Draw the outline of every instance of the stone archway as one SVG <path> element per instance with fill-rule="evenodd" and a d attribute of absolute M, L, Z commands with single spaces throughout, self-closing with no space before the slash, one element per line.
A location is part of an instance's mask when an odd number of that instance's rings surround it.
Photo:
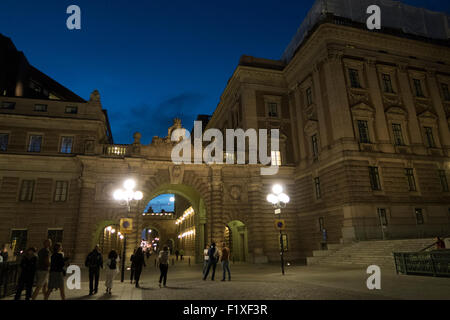
<path fill-rule="evenodd" d="M 181 196 L 187 200 L 188 200 L 195 213 L 194 217 L 195 225 L 195 261 L 200 264 L 203 260 L 203 249 L 206 243 L 206 227 L 207 217 L 205 201 L 199 192 L 192 186 L 185 184 L 178 184 L 164 183 L 155 188 L 151 191 L 146 193 L 142 203 L 146 204 L 156 197 L 162 194 L 175 194 Z M 157 223 L 146 221 L 147 217 L 140 216 L 139 219 L 138 230 L 142 230 L 144 226 L 153 225 L 158 228 Z M 167 234 L 166 239 L 163 241 L 166 242 L 172 239 L 172 244 L 175 245 L 173 238 L 177 238 L 177 233 L 166 232 Z M 165 234 L 162 226 L 159 226 L 160 233 L 161 235 Z"/>
<path fill-rule="evenodd" d="M 231 260 L 238 262 L 245 262 L 249 261 L 248 246 L 248 235 L 247 228 L 244 223 L 238 220 L 234 220 L 225 225 L 224 241 L 230 246 L 231 256 Z"/>

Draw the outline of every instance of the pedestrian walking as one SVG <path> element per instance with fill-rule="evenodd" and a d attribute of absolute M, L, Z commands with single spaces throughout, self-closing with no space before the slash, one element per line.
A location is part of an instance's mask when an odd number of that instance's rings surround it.
<path fill-rule="evenodd" d="M 175 252 L 176 257 L 176 261 L 178 261 L 179 253 L 180 253 L 178 249 L 176 249 Z"/>
<path fill-rule="evenodd" d="M 135 273 L 135 268 L 134 257 L 137 250 L 136 247 L 133 251 L 133 253 L 130 258 L 131 263 L 130 272 L 130 283 L 132 284 L 134 279 Z"/>
<path fill-rule="evenodd" d="M 48 289 L 48 284 L 50 263 L 51 253 L 50 249 L 52 245 L 52 241 L 49 239 L 43 240 L 43 248 L 38 251 L 37 258 L 36 282 L 36 287 L 32 297 L 34 301 L 42 290 L 44 297 Z"/>
<path fill-rule="evenodd" d="M 85 262 L 85 266 L 89 268 L 89 295 L 97 294 L 98 290 L 98 287 L 100 271 L 103 267 L 103 260 L 102 255 L 99 251 L 99 247 L 97 244 L 94 249 L 90 252 L 86 258 Z"/>
<path fill-rule="evenodd" d="M 36 271 L 37 264 L 36 249 L 34 248 L 28 248 L 22 256 L 20 264 L 21 272 L 18 280 L 18 284 L 16 290 L 15 300 L 20 300 L 23 289 L 27 290 L 26 291 L 26 300 L 30 300 L 32 293 L 32 288 Z"/>
<path fill-rule="evenodd" d="M 184 260 L 183 259 L 184 254 L 184 250 L 182 249 L 181 248 L 179 252 L 180 256 L 180 261 Z"/>
<path fill-rule="evenodd" d="M 133 259 L 134 260 L 135 268 L 135 275 L 134 273 L 135 279 L 135 287 L 137 288 L 141 287 L 139 286 L 139 282 L 143 267 L 145 267 L 146 266 L 143 252 L 142 247 L 139 247 L 136 251 L 136 252 Z"/>
<path fill-rule="evenodd" d="M 116 251 L 112 249 L 108 255 L 108 259 L 106 262 L 106 266 L 105 279 L 106 293 L 111 294 L 112 294 L 113 281 L 115 277 L 119 272 L 119 262 L 120 260 Z"/>
<path fill-rule="evenodd" d="M 160 289 L 162 283 L 165 288 L 166 286 L 168 269 L 169 265 L 169 254 L 170 256 L 169 250 L 167 246 L 164 246 L 162 251 L 159 254 L 158 261 L 159 259 L 160 276 L 159 281 L 159 285 Z"/>
<path fill-rule="evenodd" d="M 216 247 L 216 243 L 212 243 L 210 249 L 209 247 L 208 253 L 209 259 L 207 268 L 205 273 L 203 277 L 203 280 L 206 280 L 210 270 L 212 266 L 212 269 L 213 267 L 211 280 L 214 281 L 216 267 L 217 265 L 219 253 Z"/>
<path fill-rule="evenodd" d="M 204 258 L 203 269 L 203 275 L 205 274 L 208 264 L 209 259 L 208 250 L 209 252 L 209 247 L 210 246 L 206 245 L 204 250 L 203 253 Z"/>
<path fill-rule="evenodd" d="M 230 249 L 226 246 L 226 243 L 223 243 L 222 246 L 221 256 L 220 259 L 222 266 L 223 272 L 223 276 L 222 281 L 225 281 L 226 277 L 226 271 L 228 274 L 228 280 L 231 281 L 231 274 L 229 266 Z"/>
<path fill-rule="evenodd" d="M 48 285 L 48 289 L 45 295 L 45 300 L 49 300 L 48 299 L 50 295 L 53 290 L 60 290 L 61 299 L 65 301 L 65 293 L 64 278 L 65 272 L 64 268 L 65 266 L 65 262 L 63 254 L 61 253 L 62 249 L 62 245 L 60 243 L 56 243 L 53 248 L 53 253 L 51 257 L 50 270 Z"/>

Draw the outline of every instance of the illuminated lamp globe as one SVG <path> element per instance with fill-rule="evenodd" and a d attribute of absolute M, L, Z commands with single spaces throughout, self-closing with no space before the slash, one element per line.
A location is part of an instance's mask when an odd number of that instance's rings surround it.
<path fill-rule="evenodd" d="M 287 202 L 288 204 L 290 200 L 289 196 L 284 193 L 282 193 L 278 195 L 278 199 L 282 202 L 287 204 Z"/>
<path fill-rule="evenodd" d="M 124 183 L 124 188 L 128 190 L 131 190 L 135 188 L 136 184 L 136 182 L 132 179 L 127 179 Z"/>
<path fill-rule="evenodd" d="M 141 191 L 137 191 L 133 194 L 135 195 L 133 196 L 135 200 L 142 200 L 143 196 L 143 193 Z"/>
<path fill-rule="evenodd" d="M 117 200 L 123 200 L 123 191 L 119 189 L 115 191 L 113 195 L 114 199 Z"/>
<path fill-rule="evenodd" d="M 272 191 L 273 193 L 277 195 L 282 193 L 283 191 L 283 187 L 279 184 L 275 184 L 274 186 L 273 184 Z"/>
<path fill-rule="evenodd" d="M 276 204 L 278 202 L 278 198 L 277 196 L 273 194 L 269 194 L 267 197 L 267 201 L 273 204 Z"/>

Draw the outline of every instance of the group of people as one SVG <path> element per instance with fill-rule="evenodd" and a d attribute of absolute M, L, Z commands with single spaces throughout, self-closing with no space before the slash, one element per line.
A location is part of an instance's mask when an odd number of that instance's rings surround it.
<path fill-rule="evenodd" d="M 230 255 L 230 249 L 226 245 L 226 243 L 222 243 L 221 251 L 217 248 L 215 242 L 208 246 L 204 249 L 204 255 L 203 276 L 203 280 L 206 280 L 212 267 L 212 273 L 211 280 L 214 281 L 216 267 L 218 262 L 220 261 L 222 266 L 223 274 L 222 281 L 226 281 L 226 276 L 228 273 L 228 281 L 231 281 L 231 274 L 229 265 Z"/>
<path fill-rule="evenodd" d="M 142 247 L 138 247 L 140 248 L 135 249 L 130 259 L 131 263 L 131 268 L 130 283 L 133 283 L 133 279 L 135 282 L 135 287 L 138 288 L 140 287 L 139 282 L 142 271 L 144 266 L 146 266 L 143 252 Z M 164 246 L 162 250 L 159 253 L 158 258 L 158 262 L 160 271 L 159 286 L 161 289 L 162 285 L 166 288 L 167 279 L 167 275 L 168 271 L 170 254 L 168 246 Z"/>
<path fill-rule="evenodd" d="M 21 271 L 16 290 L 15 299 L 20 300 L 23 290 L 25 290 L 25 300 L 33 299 L 34 301 L 42 290 L 46 301 L 53 290 L 60 290 L 61 299 L 65 301 L 64 279 L 66 268 L 66 260 L 60 243 L 56 243 L 52 246 L 51 240 L 47 239 L 43 243 L 43 248 L 36 253 L 36 248 L 32 247 L 28 248 L 24 253 L 20 262 Z M 35 278 L 36 280 L 36 287 L 33 293 L 32 290 Z"/>

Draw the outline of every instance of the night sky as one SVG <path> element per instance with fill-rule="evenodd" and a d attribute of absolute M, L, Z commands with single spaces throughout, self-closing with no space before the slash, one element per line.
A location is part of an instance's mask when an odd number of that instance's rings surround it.
<path fill-rule="evenodd" d="M 89 99 L 90 92 L 97 88 L 100 92 L 104 109 L 108 109 L 115 143 L 132 143 L 132 132 L 139 131 L 143 134 L 142 143 L 149 143 L 154 135 L 166 136 L 173 117 L 180 116 L 186 128 L 190 129 L 197 114 L 212 114 L 226 85 L 242 54 L 274 59 L 279 59 L 314 0 L 290 1 L 283 0 L 227 1 L 96 0 L 47 1 L 25 0 L 1 0 L 0 5 L 0 32 L 12 39 L 18 49 L 24 52 L 30 63 L 85 99 Z M 82 15 L 82 30 L 69 31 L 66 27 L 66 8 L 72 4 L 80 5 Z M 406 0 L 405 3 L 438 11 L 450 12 L 450 0 Z"/>

